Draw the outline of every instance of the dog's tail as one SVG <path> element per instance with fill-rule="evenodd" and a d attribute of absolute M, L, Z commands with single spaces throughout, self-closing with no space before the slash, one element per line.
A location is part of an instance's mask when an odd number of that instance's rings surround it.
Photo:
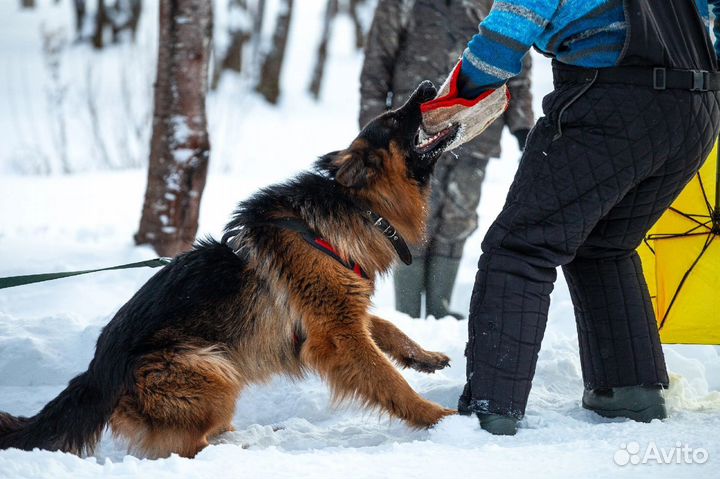
<path fill-rule="evenodd" d="M 104 389 L 104 385 L 95 380 L 89 371 L 74 377 L 65 389 L 36 415 L 32 417 L 15 417 L 5 413 L 0 413 L 0 449 L 15 448 L 26 450 L 37 448 L 70 452 L 77 454 L 91 454 L 119 399 L 122 389 L 118 388 Z"/>
<path fill-rule="evenodd" d="M 30 419 L 25 417 L 16 417 L 6 413 L 0 412 L 0 439 L 7 434 L 11 433 L 20 429 L 29 423 Z"/>

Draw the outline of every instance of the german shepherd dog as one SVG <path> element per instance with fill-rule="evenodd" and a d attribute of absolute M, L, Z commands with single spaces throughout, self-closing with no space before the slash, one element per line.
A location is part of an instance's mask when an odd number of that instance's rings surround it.
<path fill-rule="evenodd" d="M 416 137 L 421 121 L 420 104 L 435 97 L 436 89 L 425 81 L 402 108 L 381 115 L 366 126 L 347 149 L 324 155 L 311 170 L 283 183 L 265 188 L 238 206 L 221 242 L 206 239 L 155 274 L 117 313 L 100 334 L 89 370 L 72 379 L 66 389 L 33 417 L 16 417 L 0 412 L 0 448 L 63 450 L 79 454 L 90 454 L 108 423 L 114 434 L 127 441 L 131 452 L 149 457 L 162 457 L 175 453 L 191 458 L 208 444 L 208 438 L 231 429 L 237 397 L 248 384 L 265 382 L 278 373 L 299 379 L 309 370 L 317 373 L 330 385 L 334 400 L 355 400 L 406 421 L 411 427 L 428 428 L 454 412 L 420 397 L 406 382 L 385 355 L 399 365 L 430 373 L 448 366 L 449 358 L 441 353 L 428 352 L 387 321 L 369 313 L 375 278 L 389 269 L 398 255 L 409 261 L 405 239 L 416 244 L 422 240 L 429 193 L 429 180 L 437 159 L 458 133 L 454 126 L 418 145 Z"/>

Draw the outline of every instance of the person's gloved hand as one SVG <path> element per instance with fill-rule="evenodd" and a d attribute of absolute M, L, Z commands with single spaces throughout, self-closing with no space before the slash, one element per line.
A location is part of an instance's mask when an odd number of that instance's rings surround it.
<path fill-rule="evenodd" d="M 473 100 L 480 96 L 488 90 L 493 90 L 502 85 L 490 86 L 482 87 L 473 82 L 471 78 L 462 74 L 462 68 L 460 68 L 460 73 L 458 76 L 457 81 L 458 97 L 468 100 Z"/>
<path fill-rule="evenodd" d="M 520 129 L 513 132 L 512 133 L 516 138 L 517 139 L 520 151 L 524 151 L 528 135 L 529 135 L 530 130 L 525 128 L 526 129 Z"/>
<path fill-rule="evenodd" d="M 496 119 L 504 113 L 508 106 L 510 95 L 505 85 L 483 92 L 474 99 L 463 98 L 460 93 L 460 85 L 464 91 L 478 90 L 465 77 L 461 77 L 461 70 L 462 62 L 458 62 L 450 75 L 440 89 L 435 99 L 421 105 L 421 109 L 423 118 L 421 132 L 428 137 L 447 129 L 449 125 L 457 125 L 459 129 L 455 140 L 448 146 L 448 150 L 456 148 L 469 141 L 481 133 Z"/>

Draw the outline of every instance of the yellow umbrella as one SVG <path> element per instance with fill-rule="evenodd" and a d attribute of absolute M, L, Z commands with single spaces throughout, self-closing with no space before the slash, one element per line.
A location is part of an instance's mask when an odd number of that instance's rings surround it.
<path fill-rule="evenodd" d="M 720 344 L 720 238 L 720 183 L 718 179 L 720 158 L 717 145 L 705 164 L 669 209 L 652 228 L 638 251 L 642 260 L 644 273 L 649 287 L 663 343 L 702 344 Z"/>

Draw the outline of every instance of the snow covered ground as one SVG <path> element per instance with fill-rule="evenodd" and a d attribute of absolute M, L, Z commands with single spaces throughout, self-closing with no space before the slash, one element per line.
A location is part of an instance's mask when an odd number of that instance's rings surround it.
<path fill-rule="evenodd" d="M 192 460 L 174 457 L 157 461 L 127 456 L 122 446 L 105 435 L 94 457 L 82 458 L 60 452 L 0 450 L 0 478 L 171 477 L 368 477 L 436 478 L 441 477 L 718 477 L 720 456 L 720 349 L 711 347 L 665 346 L 672 384 L 667 394 L 670 418 L 647 425 L 600 418 L 580 408 L 582 385 L 572 308 L 565 285 L 560 281 L 553 296 L 549 323 L 525 420 L 517 437 L 501 438 L 484 433 L 473 418 L 450 417 L 430 431 L 413 431 L 401 424 L 351 406 L 336 410 L 330 409 L 328 389 L 315 377 L 295 383 L 279 378 L 267 385 L 249 388 L 240 398 L 234 422 L 236 432 L 226 434 Z M 218 235 L 235 203 L 260 186 L 282 179 L 309 165 L 315 156 L 345 146 L 356 133 L 357 78 L 361 57 L 350 45 L 349 23 L 343 20 L 337 24 L 324 98 L 316 104 L 304 96 L 310 63 L 308 53 L 317 34 L 300 25 L 318 24 L 322 1 L 298 2 L 284 83 L 286 93 L 279 108 L 270 108 L 240 88 L 224 84 L 220 94 L 210 98 L 214 166 L 206 188 L 201 211 L 201 234 Z M 133 247 L 132 236 L 138 224 L 145 178 L 142 168 L 119 171 L 93 171 L 63 176 L 23 176 L 11 173 L 0 175 L 0 276 L 99 267 L 154 257 L 150 249 Z M 0 410 L 15 414 L 32 415 L 59 392 L 70 378 L 87 368 L 99 329 L 152 273 L 151 269 L 104 273 L 0 291 Z M 381 282 L 375 301 L 377 313 L 389 319 L 428 349 L 443 351 L 452 358 L 452 367 L 431 376 L 408 370 L 403 373 L 412 386 L 427 398 L 453 408 L 463 385 L 466 323 L 450 319 L 419 321 L 394 312 L 391 283 Z M 504 137 L 504 158 L 491 162 L 480 207 L 481 227 L 468 243 L 453 301 L 455 309 L 467 310 L 482 235 L 500 208 L 519 156 L 512 136 Z M 15 142 L 13 111 L 0 107 L 0 145 Z M 547 61 L 537 58 L 535 73 L 536 104 L 550 87 Z M 11 27 L 17 16 L 0 15 L 0 45 L 22 32 Z M 13 78 L 18 57 L 0 51 L 1 78 Z M 674 455 L 660 464 L 650 456 L 648 463 L 617 465 L 654 452 Z M 6 86 L 19 84 L 14 80 L 4 87 L 0 81 L 0 104 L 18 92 Z M 697 464 L 685 464 L 681 449 L 692 447 Z M 2 13 L 14 12 L 9 0 L 1 0 Z M 84 133 L 71 134 L 72 141 L 83 142 Z M 11 163 L 4 163 L 0 171 L 14 171 Z M 0 156 L 1 162 L 17 161 L 17 157 Z"/>

